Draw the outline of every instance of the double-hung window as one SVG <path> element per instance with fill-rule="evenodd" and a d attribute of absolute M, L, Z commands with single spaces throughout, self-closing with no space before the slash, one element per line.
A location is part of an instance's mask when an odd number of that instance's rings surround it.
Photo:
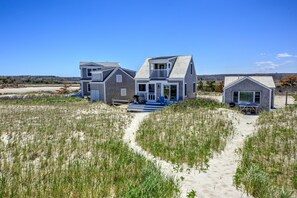
<path fill-rule="evenodd" d="M 117 83 L 121 83 L 122 81 L 122 75 L 116 75 L 116 81 Z"/>

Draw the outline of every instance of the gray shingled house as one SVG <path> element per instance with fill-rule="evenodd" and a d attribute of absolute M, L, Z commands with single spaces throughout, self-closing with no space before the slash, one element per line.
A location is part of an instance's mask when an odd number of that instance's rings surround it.
<path fill-rule="evenodd" d="M 160 102 L 160 98 L 165 99 L 165 101 L 169 103 L 178 101 L 183 100 L 186 98 L 196 98 L 196 72 L 194 62 L 192 56 L 162 56 L 164 57 L 147 58 L 139 70 L 136 74 L 135 79 L 135 95 L 143 95 L 147 102 L 148 103 L 156 103 Z"/>
<path fill-rule="evenodd" d="M 249 103 L 252 103 L 256 105 L 260 108 L 264 110 L 269 110 L 274 107 L 275 85 L 272 76 L 225 76 L 223 95 L 223 102 L 227 104 L 234 103 L 237 105 Z"/>
<path fill-rule="evenodd" d="M 81 92 L 83 97 L 87 96 L 91 98 L 92 101 L 100 101 L 104 102 L 108 104 L 112 104 L 113 100 L 131 101 L 133 99 L 135 83 L 134 78 L 136 72 L 134 71 L 123 68 L 120 67 L 119 63 L 111 62 L 80 62 L 81 78 L 80 82 L 81 86 Z"/>

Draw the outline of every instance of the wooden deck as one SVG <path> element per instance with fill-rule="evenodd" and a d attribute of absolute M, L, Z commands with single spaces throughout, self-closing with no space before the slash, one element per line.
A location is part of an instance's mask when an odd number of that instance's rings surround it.
<path fill-rule="evenodd" d="M 158 110 L 160 110 L 165 107 L 164 105 L 156 104 L 138 104 L 130 103 L 128 106 L 127 111 L 130 112 L 152 112 Z"/>

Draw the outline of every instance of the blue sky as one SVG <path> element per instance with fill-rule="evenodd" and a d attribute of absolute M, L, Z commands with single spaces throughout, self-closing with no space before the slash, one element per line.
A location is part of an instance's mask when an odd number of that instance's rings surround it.
<path fill-rule="evenodd" d="M 79 61 L 111 61 L 120 62 L 122 66 L 137 71 L 146 57 L 169 55 L 193 55 L 198 74 L 273 72 L 297 72 L 297 0 L 182 0 L 178 1 L 170 0 L 151 0 L 147 1 L 135 0 L 118 1 L 114 0 L 25 0 L 0 0 L 0 75 L 44 75 L 79 76 Z"/>

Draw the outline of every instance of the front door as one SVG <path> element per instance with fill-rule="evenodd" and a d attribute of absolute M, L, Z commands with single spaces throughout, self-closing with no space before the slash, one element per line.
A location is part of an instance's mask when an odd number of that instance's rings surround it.
<path fill-rule="evenodd" d="M 155 84 L 148 84 L 148 93 L 149 91 L 148 96 L 148 101 L 155 101 L 156 99 L 156 97 Z"/>
<path fill-rule="evenodd" d="M 91 101 L 95 102 L 98 101 L 99 101 L 99 90 L 91 90 Z"/>

